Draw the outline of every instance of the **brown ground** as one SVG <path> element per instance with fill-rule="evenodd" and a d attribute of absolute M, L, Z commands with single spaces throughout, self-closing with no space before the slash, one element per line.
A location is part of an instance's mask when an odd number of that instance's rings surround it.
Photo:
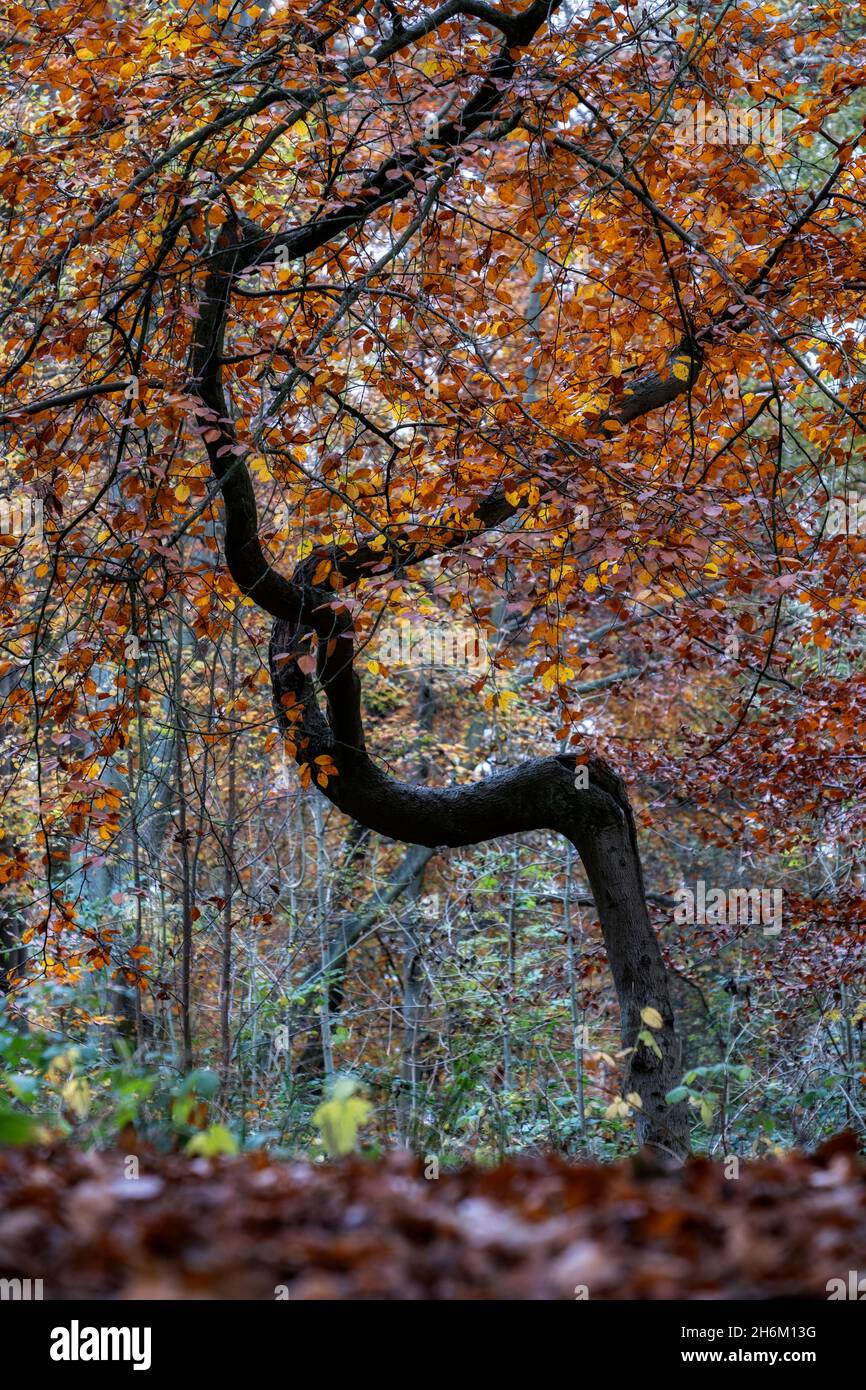
<path fill-rule="evenodd" d="M 575 1286 L 586 1286 L 590 1299 L 826 1297 L 827 1280 L 866 1270 L 866 1163 L 851 1136 L 840 1136 L 811 1158 L 798 1155 L 741 1164 L 739 1180 L 727 1180 L 720 1165 L 696 1159 L 680 1171 L 662 1172 L 642 1158 L 607 1166 L 570 1164 L 556 1157 L 515 1159 L 495 1169 L 468 1169 L 427 1181 L 422 1162 L 400 1154 L 372 1163 L 355 1160 L 329 1165 L 272 1161 L 265 1155 L 210 1160 L 141 1154 L 139 1179 L 124 1178 L 121 1154 L 13 1149 L 0 1153 L 0 1277 L 43 1278 L 45 1298 L 245 1298 L 340 1299 L 575 1298 Z"/>

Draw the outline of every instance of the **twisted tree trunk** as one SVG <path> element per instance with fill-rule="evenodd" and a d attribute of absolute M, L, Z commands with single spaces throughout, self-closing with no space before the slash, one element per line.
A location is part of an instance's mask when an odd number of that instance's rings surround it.
<path fill-rule="evenodd" d="M 472 785 L 440 788 L 412 786 L 387 776 L 366 753 L 350 611 L 339 595 L 364 580 L 413 567 L 434 555 L 475 542 L 484 531 L 516 515 L 525 504 L 519 482 L 530 481 L 545 460 L 529 460 L 524 471 L 509 461 L 509 481 L 479 497 L 471 515 L 452 528 L 388 528 L 386 549 L 321 545 L 287 577 L 270 564 L 259 539 L 255 489 L 229 412 L 221 380 L 226 319 L 237 277 L 276 260 L 300 261 L 398 199 L 412 197 L 419 180 L 434 175 L 437 188 L 455 167 L 465 142 L 497 116 L 512 86 L 518 53 L 547 22 L 562 0 L 536 0 L 520 14 L 489 11 L 503 38 L 485 78 L 453 118 L 440 125 L 434 142 L 414 141 L 381 164 L 339 208 L 284 231 L 270 232 L 229 208 L 230 217 L 207 258 L 207 273 L 197 306 L 190 389 L 197 401 L 198 426 L 225 503 L 225 561 L 239 589 L 274 618 L 270 655 L 275 702 L 286 739 L 300 765 L 314 768 L 318 785 L 333 804 L 366 827 L 399 841 L 430 847 L 468 845 L 510 834 L 543 829 L 560 833 L 573 843 L 585 866 L 597 907 L 620 1005 L 627 1074 L 622 1091 L 639 1094 L 638 1138 L 680 1154 L 688 1147 L 685 1108 L 666 1106 L 665 1094 L 679 1079 L 679 1052 L 663 959 L 648 917 L 633 818 L 622 782 L 602 760 L 587 759 L 587 779 L 575 779 L 575 756 L 541 757 Z M 595 426 L 615 418 L 622 425 L 689 392 L 701 367 L 700 343 L 690 336 L 673 355 L 669 370 L 640 377 Z M 656 1009 L 663 1023 L 651 1033 L 659 1051 L 640 1040 L 642 1009 Z M 311 637 L 317 650 L 316 681 L 297 664 L 311 652 Z M 494 141 L 515 127 L 520 107 L 489 133 Z M 281 398 L 305 372 L 296 365 L 280 389 Z M 409 30 L 386 41 L 390 53 L 409 41 Z"/>
<path fill-rule="evenodd" d="M 320 710 L 313 680 L 300 671 L 295 656 L 305 628 L 277 620 L 272 631 L 270 661 L 275 703 L 285 733 L 297 749 L 300 762 L 326 757 L 338 772 L 328 778 L 324 794 L 343 812 L 384 836 L 432 848 L 466 846 L 511 834 L 544 829 L 558 832 L 571 841 L 584 864 L 595 901 L 620 1008 L 622 1045 L 628 1052 L 624 1092 L 640 1095 L 637 1123 L 638 1139 L 680 1155 L 687 1150 L 687 1114 L 683 1105 L 668 1106 L 664 1096 L 680 1079 L 680 1055 L 666 971 L 648 913 L 632 811 L 622 781 L 603 760 L 591 757 L 581 764 L 573 754 L 538 758 L 470 785 L 436 788 L 402 782 L 384 773 L 365 751 L 361 719 L 359 679 L 351 668 L 347 642 L 319 634 L 319 678 L 327 697 L 328 717 Z M 640 1012 L 653 1008 L 661 1015 L 662 1028 L 643 1029 Z M 659 1052 L 638 1039 L 641 1031 L 649 1032 Z M 575 777 L 577 766 L 586 768 L 586 776 Z"/>
<path fill-rule="evenodd" d="M 680 1057 L 665 969 L 647 911 L 632 812 L 621 779 L 600 759 L 587 759 L 588 786 L 575 777 L 575 755 L 540 758 L 468 786 L 433 788 L 407 784 L 386 775 L 366 753 L 351 618 L 339 593 L 375 573 L 416 565 L 444 549 L 456 549 L 519 510 L 500 487 L 478 501 L 472 527 L 452 530 L 432 543 L 394 536 L 385 555 L 363 544 L 351 551 L 331 545 L 317 547 L 289 578 L 273 568 L 261 548 L 253 484 L 229 416 L 221 381 L 221 355 L 232 280 L 258 258 L 263 238 L 238 221 L 213 256 L 208 285 L 200 303 L 194 358 L 194 386 L 200 397 L 199 422 L 214 473 L 221 483 L 226 512 L 225 557 L 237 586 L 275 619 L 269 652 L 272 681 L 278 716 L 298 764 L 322 769 L 314 760 L 325 757 L 330 772 L 316 780 L 333 804 L 367 828 L 404 843 L 459 847 L 525 831 L 553 830 L 570 840 L 583 861 L 596 903 L 620 1007 L 623 1048 L 629 1050 L 623 1094 L 638 1094 L 637 1131 L 641 1140 L 681 1155 L 687 1149 L 687 1116 L 683 1106 L 668 1107 L 664 1096 L 680 1079 Z M 660 1054 L 639 1040 L 641 1011 L 651 1007 L 661 1015 L 662 1026 L 651 1033 Z M 311 652 L 311 638 L 317 647 L 316 680 L 303 672 L 298 662 Z M 682 381 L 670 375 L 669 398 L 681 393 Z M 325 560 L 328 588 L 313 578 Z M 326 714 L 318 705 L 319 691 L 325 696 Z"/>

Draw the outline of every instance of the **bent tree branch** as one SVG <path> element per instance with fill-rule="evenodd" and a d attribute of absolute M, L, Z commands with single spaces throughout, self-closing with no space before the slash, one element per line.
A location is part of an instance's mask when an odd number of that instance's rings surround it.
<path fill-rule="evenodd" d="M 227 318 L 237 277 L 281 254 L 299 260 L 367 219 L 372 212 L 412 192 L 420 175 L 442 172 L 442 161 L 455 160 L 464 141 L 498 111 L 507 96 L 515 65 L 511 49 L 527 44 L 557 5 L 544 0 L 503 23 L 505 38 L 488 76 L 454 120 L 439 129 L 435 148 L 415 144 L 386 161 L 338 212 L 276 235 L 239 216 L 226 223 L 209 259 L 195 326 L 192 372 L 201 433 L 225 502 L 225 561 L 238 588 L 274 619 L 270 647 L 270 665 L 275 701 L 282 728 L 299 764 L 328 759 L 324 796 L 363 826 L 396 840 L 429 848 L 465 846 L 521 832 L 545 830 L 564 835 L 580 854 L 593 893 L 620 1007 L 622 1043 L 628 1054 L 623 1091 L 639 1094 L 638 1138 L 680 1155 L 688 1148 L 685 1107 L 666 1105 L 665 1094 L 680 1078 L 680 1053 L 664 961 L 648 915 L 634 820 L 622 780 L 602 759 L 584 759 L 586 775 L 576 779 L 576 755 L 539 757 L 470 785 L 436 788 L 408 784 L 388 775 L 367 752 L 350 614 L 341 595 L 358 583 L 463 545 L 516 513 L 523 503 L 509 501 L 503 488 L 494 488 L 479 503 L 467 524 L 421 541 L 390 530 L 385 551 L 320 546 L 287 577 L 270 565 L 259 540 L 255 493 L 242 445 L 229 417 L 220 371 Z M 700 351 L 691 343 L 679 351 L 689 368 L 640 378 L 607 416 L 623 425 L 689 391 L 700 368 Z M 640 1040 L 642 1011 L 652 1006 L 662 1016 L 652 1049 Z M 316 676 L 302 670 L 297 658 L 308 653 L 311 635 L 317 640 Z M 323 558 L 331 560 L 327 587 L 313 580 Z"/>

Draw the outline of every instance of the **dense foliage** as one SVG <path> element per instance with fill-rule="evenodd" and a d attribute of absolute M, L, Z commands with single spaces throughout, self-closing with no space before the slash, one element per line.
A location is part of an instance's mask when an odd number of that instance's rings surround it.
<path fill-rule="evenodd" d="M 304 694 L 273 712 L 269 585 L 226 562 L 231 488 L 250 483 L 265 560 L 329 611 L 362 676 L 366 747 L 382 768 L 424 788 L 477 783 L 540 753 L 605 757 L 629 784 L 652 922 L 664 950 L 683 1049 L 681 1084 L 696 1147 L 718 1155 L 814 1144 L 845 1126 L 866 1132 L 863 633 L 866 608 L 864 261 L 866 6 L 862 3 L 512 3 L 302 0 L 286 5 L 86 2 L 13 5 L 3 56 L 0 198 L 4 237 L 0 424 L 4 447 L 0 598 L 0 982 L 0 1141 L 52 1132 L 104 1146 L 133 1126 L 156 1141 L 210 1152 L 262 1145 L 293 1152 L 408 1146 L 448 1163 L 537 1147 L 608 1158 L 631 1146 L 639 1098 L 623 1084 L 619 1016 L 592 898 L 577 854 L 551 829 L 449 849 L 400 844 L 336 809 L 346 772 L 310 741 Z M 285 660 L 308 685 L 333 655 L 308 627 Z M 226 410 L 210 407 L 196 353 L 224 290 L 210 352 Z M 734 891 L 780 893 L 781 913 L 745 920 L 729 909 Z M 723 911 L 687 912 L 699 884 L 727 900 Z M 651 1050 L 660 1017 L 647 1009 L 640 1046 Z"/>

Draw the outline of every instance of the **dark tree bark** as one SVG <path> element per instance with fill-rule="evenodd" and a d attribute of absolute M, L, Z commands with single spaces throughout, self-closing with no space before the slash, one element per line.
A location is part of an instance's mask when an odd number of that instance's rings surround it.
<path fill-rule="evenodd" d="M 521 510 L 499 486 L 480 498 L 468 525 L 420 541 L 389 529 L 385 551 L 320 546 L 288 577 L 274 569 L 260 546 L 254 486 L 230 418 L 221 378 L 224 332 L 236 277 L 281 256 L 297 261 L 362 223 L 379 208 L 412 194 L 420 178 L 445 176 L 457 165 L 462 144 L 498 114 L 510 92 L 516 46 L 526 46 L 558 5 L 558 0 L 538 0 L 514 18 L 492 10 L 504 38 L 487 77 L 453 119 L 440 127 L 434 146 L 414 143 L 387 160 L 339 210 L 287 231 L 271 232 L 232 212 L 208 258 L 208 275 L 199 300 L 193 347 L 191 390 L 199 400 L 198 421 L 215 478 L 219 479 L 225 507 L 225 559 L 238 588 L 275 619 L 269 654 L 278 717 L 301 765 L 326 754 L 336 769 L 323 791 L 333 804 L 366 827 L 399 841 L 429 847 L 462 846 L 525 831 L 550 830 L 571 840 L 584 864 L 595 899 L 621 1010 L 623 1046 L 628 1050 L 624 1091 L 639 1093 L 638 1138 L 681 1155 L 687 1148 L 687 1116 L 683 1106 L 667 1107 L 665 1092 L 680 1080 L 679 1052 L 664 962 L 648 916 L 632 812 L 621 780 L 603 761 L 587 759 L 588 786 L 575 786 L 575 756 L 541 757 L 475 784 L 443 788 L 413 786 L 387 776 L 366 753 L 350 616 L 339 595 L 361 580 L 417 564 L 434 555 L 465 545 Z M 615 418 L 621 426 L 688 393 L 702 365 L 700 343 L 690 337 L 679 349 L 669 371 L 638 377 L 593 426 Z M 661 1055 L 639 1040 L 641 1010 L 657 1009 L 663 1026 L 652 1031 Z M 311 635 L 317 640 L 317 681 L 301 673 L 296 658 L 309 652 Z M 316 587 L 312 575 L 323 560 L 330 560 L 332 588 Z M 519 111 L 492 130 L 491 139 L 512 128 Z M 510 466 L 509 496 L 520 496 L 513 462 Z M 404 42 L 396 35 L 388 41 L 394 51 Z M 538 460 L 525 472 L 528 480 L 539 468 Z"/>
<path fill-rule="evenodd" d="M 298 640 L 298 626 L 277 621 L 273 628 L 270 658 L 276 706 L 285 732 L 297 745 L 302 762 L 327 755 L 339 770 L 324 792 L 341 811 L 389 838 L 433 848 L 461 847 L 521 832 L 552 829 L 571 841 L 583 862 L 595 901 L 620 1008 L 622 1047 L 629 1050 L 623 1093 L 637 1092 L 643 1105 L 637 1116 L 638 1139 L 682 1155 L 688 1148 L 686 1107 L 666 1105 L 665 1094 L 681 1080 L 680 1054 L 666 970 L 648 913 L 633 816 L 623 782 L 602 759 L 585 759 L 588 787 L 575 786 L 576 755 L 560 755 L 535 759 L 474 784 L 434 789 L 401 782 L 385 774 L 366 753 L 360 719 L 360 681 L 346 667 L 345 642 L 321 641 L 320 654 L 335 645 L 344 669 L 330 673 L 327 654 L 320 661 L 320 682 L 328 697 L 328 718 L 319 709 L 313 681 L 301 673 L 292 655 Z M 663 1020 L 661 1029 L 648 1029 L 662 1056 L 638 1040 L 642 1009 L 655 1008 Z M 337 687 L 347 704 L 337 705 L 333 697 Z"/>

